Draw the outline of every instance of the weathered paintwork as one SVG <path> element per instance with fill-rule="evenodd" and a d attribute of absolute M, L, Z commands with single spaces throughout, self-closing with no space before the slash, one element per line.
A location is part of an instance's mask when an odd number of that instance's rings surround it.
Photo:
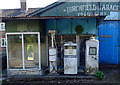
<path fill-rule="evenodd" d="M 72 34 L 78 34 L 75 32 L 75 28 L 77 25 L 81 25 L 84 29 L 85 30 L 81 33 L 83 34 L 92 34 L 97 35 L 98 33 L 98 29 L 96 27 L 96 18 L 87 18 L 89 19 L 85 18 L 81 19 L 77 18 L 72 18 L 74 19 L 55 19 L 57 20 L 53 19 L 50 19 L 46 20 L 46 34 L 50 34 L 47 32 L 52 29 L 53 29 L 57 31 L 56 35 Z"/>
<path fill-rule="evenodd" d="M 86 74 L 95 74 L 96 72 L 97 70 L 98 72 L 99 66 L 99 41 L 95 39 L 90 39 L 86 41 L 86 50 L 85 54 L 86 54 L 85 60 L 85 64 Z"/>
<path fill-rule="evenodd" d="M 76 50 L 77 44 L 75 43 L 69 42 L 65 44 L 64 45 L 64 74 L 77 74 L 78 72 L 78 63 L 77 60 L 78 62 L 77 58 L 78 60 L 77 55 L 77 50 L 76 52 L 77 48 Z"/>
<path fill-rule="evenodd" d="M 78 73 L 77 70 L 78 72 L 77 67 L 77 58 L 64 58 L 64 74 L 77 74 Z"/>
<path fill-rule="evenodd" d="M 51 73 L 55 74 L 57 70 L 57 52 L 56 48 L 49 48 L 49 61 L 50 69 L 50 73 Z"/>
<path fill-rule="evenodd" d="M 42 20 L 10 20 L 6 21 L 6 32 L 42 32 L 40 33 L 45 34 L 45 22 Z"/>
<path fill-rule="evenodd" d="M 46 7 L 31 14 L 28 16 L 36 16 L 34 15 L 43 16 L 93 16 L 97 15 L 102 16 L 107 15 L 111 12 L 109 11 L 118 11 L 118 3 L 112 2 L 113 3 L 107 2 L 57 2 L 55 3 L 54 3 Z"/>
<path fill-rule="evenodd" d="M 117 64 L 118 64 L 118 61 L 120 64 L 119 60 L 120 62 L 120 21 L 103 21 L 101 25 L 99 27 L 99 36 L 100 46 L 99 55 L 100 63 Z"/>

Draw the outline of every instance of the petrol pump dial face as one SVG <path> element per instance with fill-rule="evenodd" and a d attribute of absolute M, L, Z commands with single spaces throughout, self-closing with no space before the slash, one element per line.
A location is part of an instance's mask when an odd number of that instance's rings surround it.
<path fill-rule="evenodd" d="M 63 54 L 68 55 L 76 55 L 76 47 L 72 46 L 66 46 L 66 49 L 64 51 L 65 53 Z"/>
<path fill-rule="evenodd" d="M 71 48 L 70 46 L 68 52 L 71 56 L 73 53 L 72 46 Z"/>
<path fill-rule="evenodd" d="M 96 47 L 90 47 L 89 50 L 89 55 L 96 55 L 97 53 L 97 51 Z"/>

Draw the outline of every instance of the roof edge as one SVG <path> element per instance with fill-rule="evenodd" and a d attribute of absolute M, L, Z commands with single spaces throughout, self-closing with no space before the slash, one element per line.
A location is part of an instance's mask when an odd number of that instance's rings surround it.
<path fill-rule="evenodd" d="M 57 6 L 63 3 L 66 3 L 64 2 L 57 2 L 59 1 L 55 2 L 43 8 L 32 13 L 27 16 L 34 16 L 47 10 Z"/>

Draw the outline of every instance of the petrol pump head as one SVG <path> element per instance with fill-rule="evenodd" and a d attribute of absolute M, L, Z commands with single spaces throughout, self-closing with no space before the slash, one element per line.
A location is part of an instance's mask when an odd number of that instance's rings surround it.
<path fill-rule="evenodd" d="M 52 38 L 51 42 L 52 40 L 52 45 L 51 45 L 53 49 L 54 45 L 54 43 L 55 35 L 56 31 L 54 30 L 49 30 L 48 33 L 51 33 L 51 40 Z"/>
<path fill-rule="evenodd" d="M 48 33 L 51 33 L 52 38 L 55 34 L 57 32 L 54 30 L 49 30 Z"/>
<path fill-rule="evenodd" d="M 92 35 L 90 38 L 90 39 L 95 40 L 95 36 Z"/>

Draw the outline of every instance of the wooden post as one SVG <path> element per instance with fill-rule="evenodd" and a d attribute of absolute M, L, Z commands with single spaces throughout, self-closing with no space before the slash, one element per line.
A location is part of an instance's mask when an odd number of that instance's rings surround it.
<path fill-rule="evenodd" d="M 77 54 L 78 66 L 80 66 L 80 39 L 79 35 L 76 35 L 76 39 L 77 49 Z"/>

